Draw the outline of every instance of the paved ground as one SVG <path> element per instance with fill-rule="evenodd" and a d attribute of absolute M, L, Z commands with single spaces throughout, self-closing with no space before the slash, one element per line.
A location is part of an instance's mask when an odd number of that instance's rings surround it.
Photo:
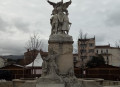
<path fill-rule="evenodd" d="M 91 81 L 85 81 L 81 82 L 81 87 L 104 87 L 100 85 L 99 85 L 95 82 Z"/>
<path fill-rule="evenodd" d="M 13 87 L 12 82 L 0 82 L 0 87 Z"/>
<path fill-rule="evenodd" d="M 120 85 L 116 86 L 103 86 L 106 87 L 120 87 Z"/>

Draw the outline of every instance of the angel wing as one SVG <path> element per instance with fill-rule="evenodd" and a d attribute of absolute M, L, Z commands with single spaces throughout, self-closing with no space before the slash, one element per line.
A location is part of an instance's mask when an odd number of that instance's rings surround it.
<path fill-rule="evenodd" d="M 56 3 L 49 1 L 47 2 L 55 8 L 56 4 Z"/>
<path fill-rule="evenodd" d="M 63 4 L 63 8 L 65 8 L 65 9 L 69 7 L 69 5 L 73 2 L 71 0 L 70 1 Z"/>

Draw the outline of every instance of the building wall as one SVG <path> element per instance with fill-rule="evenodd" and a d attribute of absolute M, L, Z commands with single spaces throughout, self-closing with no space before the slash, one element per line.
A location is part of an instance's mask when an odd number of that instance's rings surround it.
<path fill-rule="evenodd" d="M 94 56 L 95 56 L 95 38 L 92 38 L 88 39 L 79 39 L 78 42 L 78 57 L 80 58 L 81 64 L 81 65 L 85 66 L 86 63 Z"/>
<path fill-rule="evenodd" d="M 27 65 L 33 62 L 40 51 L 41 56 L 43 58 L 48 56 L 48 52 L 43 52 L 42 50 L 38 51 L 36 49 L 35 53 L 33 52 L 33 50 L 31 51 L 28 50 L 27 52 L 24 53 L 24 59 L 22 59 L 18 62 L 19 65 Z M 33 57 L 33 54 L 35 54 L 35 56 Z M 33 58 L 32 57 L 33 57 Z"/>
<path fill-rule="evenodd" d="M 95 52 L 97 54 L 101 54 L 104 58 L 106 62 L 106 64 L 113 65 L 114 66 L 118 66 L 119 68 L 120 64 L 119 61 L 120 63 L 120 49 L 118 48 L 107 46 L 98 46 L 100 47 L 96 47 Z"/>
<path fill-rule="evenodd" d="M 80 61 L 79 57 L 78 59 L 78 54 L 73 54 L 73 60 L 76 61 Z"/>
<path fill-rule="evenodd" d="M 110 46 L 99 46 L 99 48 L 96 47 L 95 50 L 96 55 L 97 54 L 101 54 L 103 56 L 106 63 L 107 64 L 111 65 L 112 59 L 112 55 L 110 51 L 111 47 L 110 49 Z"/>
<path fill-rule="evenodd" d="M 110 52 L 112 55 L 112 59 L 111 62 L 112 60 L 111 65 L 120 67 L 120 48 L 112 48 L 111 47 Z"/>
<path fill-rule="evenodd" d="M 80 65 L 80 57 L 79 59 L 78 54 L 73 54 L 74 67 L 79 67 Z"/>
<path fill-rule="evenodd" d="M 91 59 L 92 59 L 92 56 L 95 56 L 97 54 L 101 54 L 104 58 L 106 62 L 106 64 L 107 64 L 120 67 L 120 62 L 119 64 L 120 58 L 120 48 L 112 47 L 111 48 L 109 43 L 109 45 L 97 46 L 95 46 L 95 38 L 91 38 L 87 39 L 78 39 L 78 60 L 79 58 L 81 59 L 77 62 L 81 63 L 77 65 L 84 65 L 84 67 L 86 63 Z"/>

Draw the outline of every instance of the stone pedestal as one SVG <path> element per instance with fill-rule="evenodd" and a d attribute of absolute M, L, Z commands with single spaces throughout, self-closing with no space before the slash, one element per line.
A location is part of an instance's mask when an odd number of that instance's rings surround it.
<path fill-rule="evenodd" d="M 13 87 L 19 87 L 25 83 L 25 81 L 24 80 L 14 79 L 13 82 Z"/>
<path fill-rule="evenodd" d="M 36 87 L 36 80 L 26 80 L 14 79 L 13 82 L 13 87 Z"/>
<path fill-rule="evenodd" d="M 51 35 L 48 42 L 49 42 L 49 44 L 48 48 L 49 54 L 51 54 L 51 50 L 53 50 L 57 55 L 58 53 L 58 56 L 56 60 L 56 64 L 58 65 L 59 73 L 62 74 L 67 74 L 69 70 L 73 67 L 73 53 L 72 55 L 73 49 L 73 44 L 72 46 L 73 42 L 72 36 L 65 34 L 53 34 L 55 35 Z"/>
<path fill-rule="evenodd" d="M 49 83 L 39 83 L 35 85 L 37 86 L 35 87 L 65 87 L 64 84 L 59 84 L 53 83 L 55 84 Z"/>
<path fill-rule="evenodd" d="M 36 87 L 65 87 L 65 86 L 64 82 L 60 82 L 59 80 L 56 79 L 55 81 L 55 78 L 51 79 L 47 77 L 43 77 L 42 79 L 42 77 L 38 79 L 36 83 Z"/>

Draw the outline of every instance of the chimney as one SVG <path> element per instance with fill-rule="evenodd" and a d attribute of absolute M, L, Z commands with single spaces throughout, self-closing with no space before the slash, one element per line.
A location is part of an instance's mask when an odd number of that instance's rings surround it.
<path fill-rule="evenodd" d="M 29 52 L 29 49 L 27 49 L 27 52 Z"/>

